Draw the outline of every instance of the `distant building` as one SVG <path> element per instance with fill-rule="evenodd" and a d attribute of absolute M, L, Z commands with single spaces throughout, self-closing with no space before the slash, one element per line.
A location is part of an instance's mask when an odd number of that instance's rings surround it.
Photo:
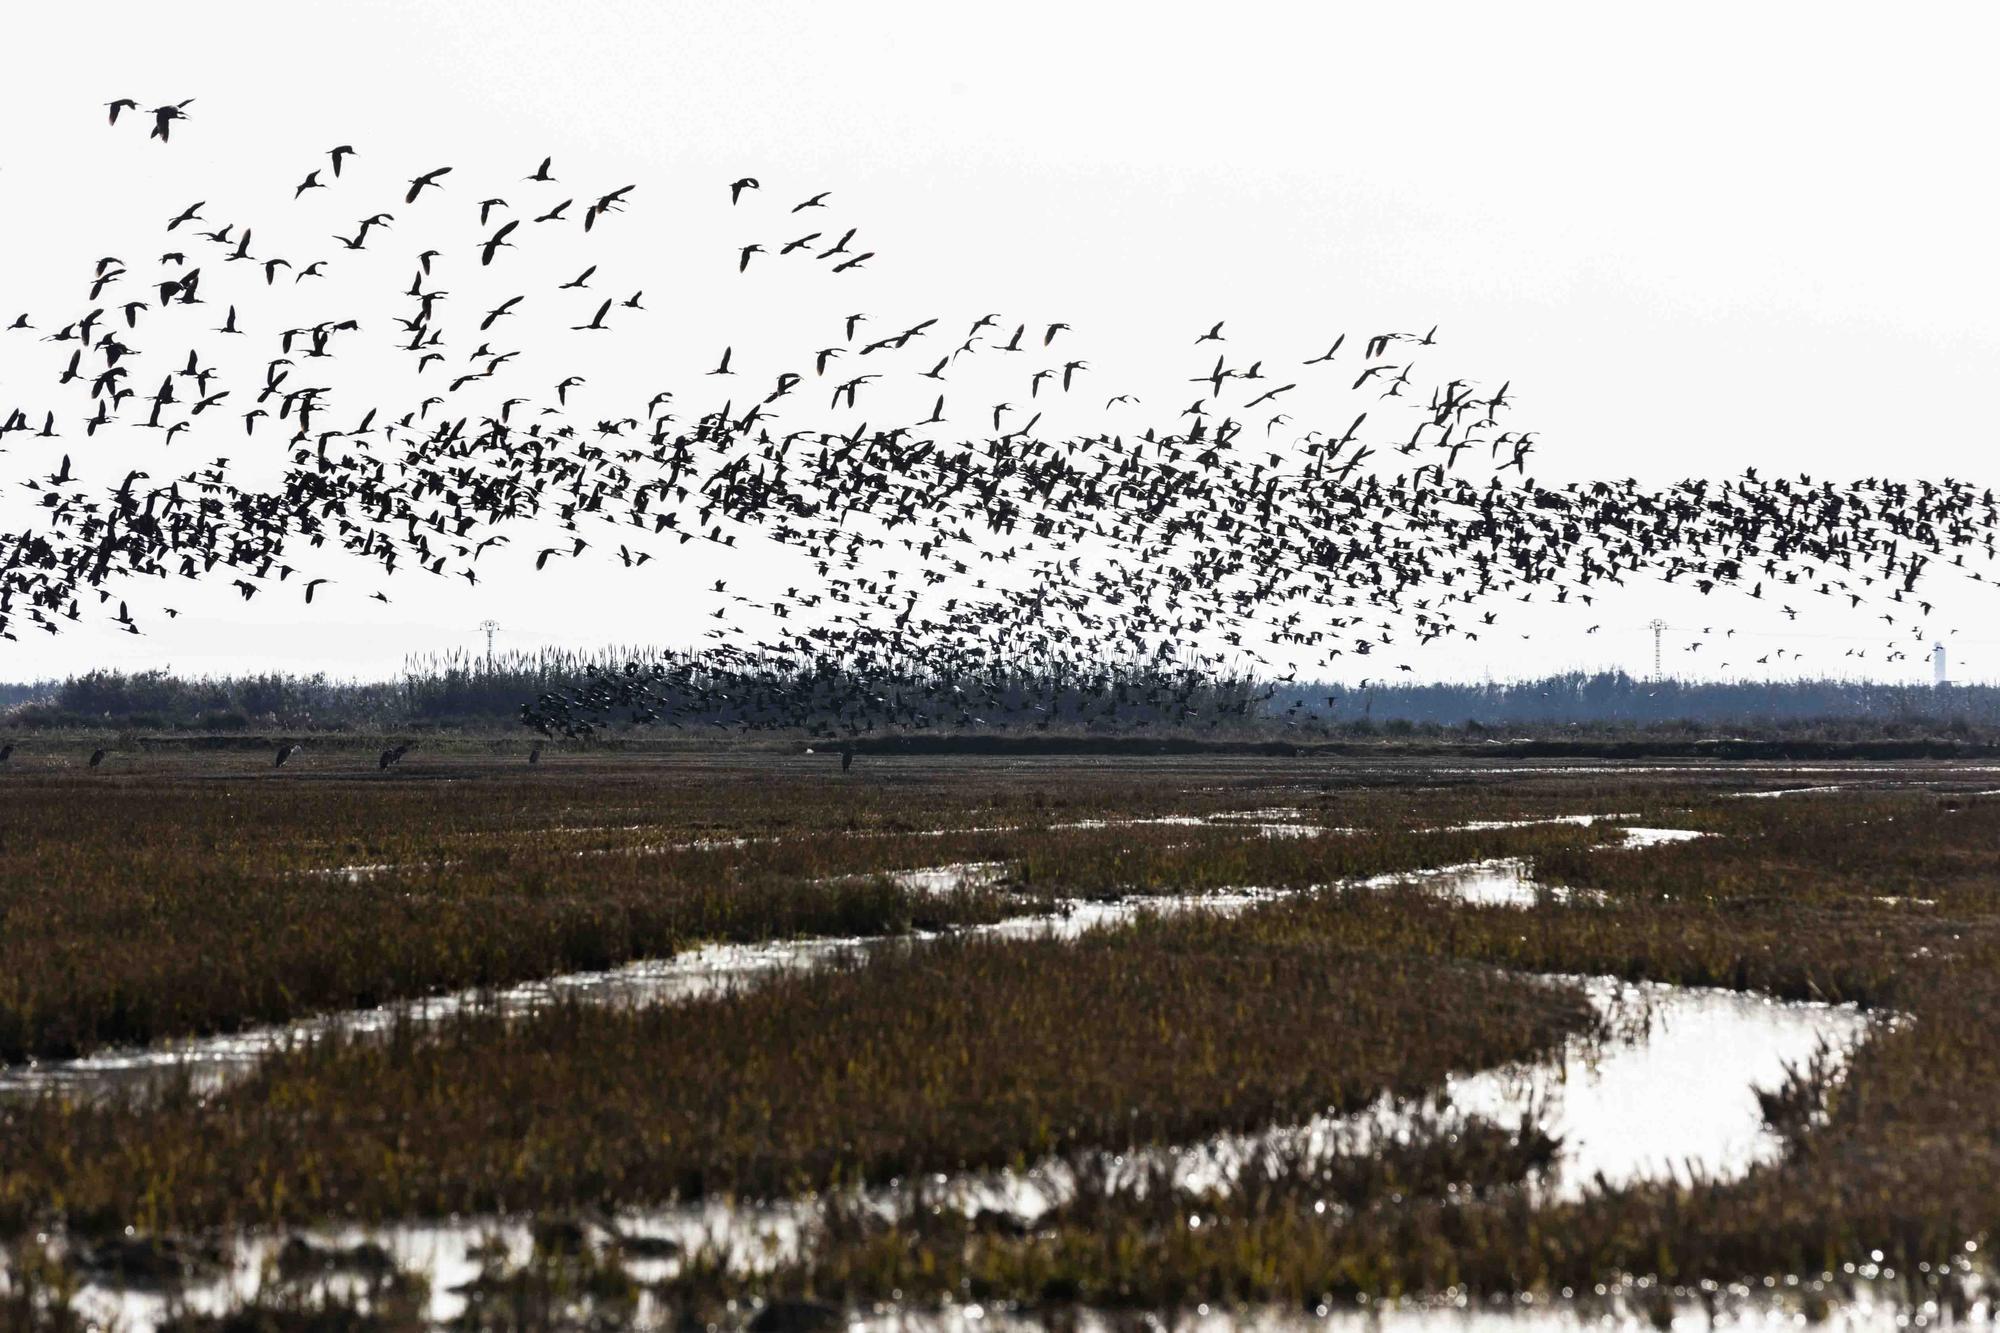
<path fill-rule="evenodd" d="M 1946 650 L 1942 642 L 1933 642 L 1932 657 L 1934 673 L 1934 686 L 1945 686 L 1948 682 Z"/>

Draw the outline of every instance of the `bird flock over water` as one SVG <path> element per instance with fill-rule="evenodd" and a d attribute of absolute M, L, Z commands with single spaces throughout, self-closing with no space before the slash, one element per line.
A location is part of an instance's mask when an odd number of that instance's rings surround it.
<path fill-rule="evenodd" d="M 1513 603 L 1595 604 L 1626 586 L 1657 581 L 1766 603 L 1792 619 L 1824 601 L 1880 616 L 1885 657 L 1909 656 L 1927 635 L 1926 575 L 1995 552 L 1995 493 L 1970 481 L 1743 474 L 1653 488 L 1616 478 L 1543 484 L 1531 472 L 1537 433 L 1513 423 L 1514 389 L 1435 371 L 1437 328 L 1332 331 L 1311 349 L 1253 349 L 1227 318 L 1189 321 L 1186 365 L 1154 383 L 1106 386 L 1067 320 L 1017 311 L 877 315 L 862 309 L 877 251 L 836 190 L 717 179 L 705 199 L 660 199 L 661 213 L 714 206 L 741 234 L 713 257 L 721 270 L 855 284 L 852 312 L 783 345 L 715 348 L 713 363 L 624 399 L 591 383 L 608 338 L 647 341 L 673 319 L 604 243 L 649 202 L 642 183 L 570 181 L 557 156 L 533 154 L 503 181 L 435 159 L 403 165 L 404 145 L 341 144 L 307 154 L 256 209 L 198 199 L 141 227 L 119 253 L 78 261 L 66 305 L 0 318 L 0 452 L 48 460 L 20 478 L 33 512 L 0 534 L 0 636 L 12 640 L 102 616 L 133 635 L 172 607 L 178 581 L 225 582 L 256 610 L 276 600 L 390 599 L 397 580 L 527 578 L 560 562 L 594 560 L 612 577 L 708 589 L 693 649 L 656 662 L 616 664 L 524 707 L 525 720 L 551 734 L 586 735 L 614 721 L 675 723 L 684 716 L 852 733 L 880 726 L 978 723 L 1000 713 L 1215 721 L 1253 706 L 1248 680 L 1287 681 L 1356 661 L 1392 673 L 1424 644 L 1492 635 Z M 122 97 L 107 102 L 113 133 L 141 126 L 170 154 L 199 126 L 188 98 L 153 107 Z M 737 574 L 786 549 L 800 574 L 780 592 Z M 353 223 L 311 233 L 293 214 L 333 199 Z M 530 255 L 575 276 L 559 283 L 529 276 Z M 394 375 L 352 373 L 368 356 L 392 362 Z"/>

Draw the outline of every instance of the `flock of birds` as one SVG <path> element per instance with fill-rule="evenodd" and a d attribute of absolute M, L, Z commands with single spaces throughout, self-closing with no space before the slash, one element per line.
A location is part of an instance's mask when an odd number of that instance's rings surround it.
<path fill-rule="evenodd" d="M 1349 657 L 1407 671 L 1406 650 L 1441 639 L 1479 640 L 1510 603 L 1591 604 L 1625 585 L 1654 580 L 1764 601 L 1794 620 L 1818 599 L 1880 615 L 1887 652 L 1900 657 L 1925 638 L 1923 576 L 1995 549 L 1995 493 L 1963 481 L 1742 476 L 1648 489 L 1629 479 L 1540 484 L 1529 472 L 1536 432 L 1511 425 L 1512 389 L 1430 372 L 1436 328 L 1332 335 L 1309 355 L 1246 352 L 1225 319 L 1189 329 L 1188 406 L 1154 410 L 1135 391 L 1107 392 L 1065 320 L 993 314 L 888 321 L 857 311 L 800 347 L 762 356 L 786 368 L 753 383 L 731 346 L 702 374 L 626 403 L 599 402 L 587 376 L 604 334 L 643 335 L 645 288 L 608 290 L 596 247 L 640 196 L 636 183 L 570 190 L 548 156 L 492 191 L 445 164 L 417 172 L 389 194 L 356 178 L 357 148 L 342 143 L 304 164 L 289 199 L 344 196 L 359 220 L 302 249 L 267 240 L 287 220 L 233 215 L 202 198 L 157 222 L 156 233 L 79 271 L 67 306 L 0 322 L 0 366 L 55 350 L 42 377 L 0 395 L 0 447 L 32 441 L 61 463 L 19 482 L 33 494 L 33 520 L 0 535 L 0 637 L 59 630 L 95 613 L 138 635 L 144 585 L 226 579 L 246 602 L 290 592 L 309 605 L 329 584 L 385 602 L 395 576 L 482 581 L 499 562 L 515 577 L 593 555 L 636 570 L 696 542 L 716 605 L 691 653 L 613 668 L 524 706 L 524 720 L 550 734 L 586 735 L 614 721 L 810 727 L 831 733 L 1028 718 L 1218 720 L 1255 706 L 1250 677 L 1281 683 Z M 771 231 L 715 257 L 738 273 L 780 262 L 845 276 L 877 257 L 820 191 L 779 199 L 750 176 L 715 184 L 714 204 Z M 531 383 L 516 326 L 554 299 L 584 303 L 546 329 L 577 371 Z M 528 249 L 578 276 L 462 309 L 448 285 L 502 279 Z M 755 541 L 791 549 L 802 574 L 781 593 L 732 588 L 732 554 Z M 396 360 L 415 392 L 387 402 L 340 371 L 362 345 Z M 148 441 L 147 465 L 93 479 L 92 458 L 111 436 Z M 360 291 L 359 251 L 399 256 L 408 288 Z M 1300 429 L 1288 408 L 1344 396 L 1335 428 Z M 189 116 L 189 98 L 144 112 L 163 145 Z M 306 293 L 326 312 L 297 323 L 274 313 Z M 1057 403 L 1095 429 L 1040 430 Z M 984 376 L 1007 387 L 968 404 L 962 385 Z M 178 461 L 193 442 L 227 452 L 194 466 Z M 387 324 L 363 314 L 376 299 L 397 302 Z"/>

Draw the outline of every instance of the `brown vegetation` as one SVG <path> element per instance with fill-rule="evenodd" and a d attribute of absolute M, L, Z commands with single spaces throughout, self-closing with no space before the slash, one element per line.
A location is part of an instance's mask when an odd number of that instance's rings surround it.
<path fill-rule="evenodd" d="M 352 974 L 314 958 L 402 959 L 374 995 L 520 976 L 713 938 L 977 922 L 1079 896 L 1337 885 L 1390 869 L 1527 856 L 1540 882 L 1593 891 L 1522 907 L 1458 906 L 1415 888 L 1321 889 L 1224 918 L 1192 913 L 1063 942 L 958 937 L 692 1004 L 641 1010 L 561 1005 L 514 1018 L 491 1014 L 276 1053 L 220 1094 L 170 1090 L 105 1104 L 34 1098 L 0 1107 L 0 1220 L 161 1229 L 467 1210 L 596 1208 L 728 1191 L 762 1195 L 1062 1156 L 1081 1169 L 1083 1194 L 1046 1216 L 998 1223 L 930 1207 L 919 1190 L 887 1217 L 833 1205 L 800 1260 L 768 1276 L 693 1261 L 664 1292 L 675 1307 L 704 1312 L 731 1298 L 1071 1301 L 1152 1307 L 1589 1289 L 1640 1274 L 1677 1284 L 1836 1273 L 1878 1251 L 1914 1299 L 1963 1300 L 1962 1260 L 2000 1225 L 2000 803 L 1987 776 L 1931 768 L 1847 775 L 1844 790 L 1740 801 L 1747 786 L 1817 786 L 1825 775 L 1692 769 L 1486 774 L 1404 767 L 1330 769 L 1272 760 L 962 763 L 879 759 L 841 783 L 829 763 L 616 761 L 535 776 L 440 760 L 388 780 L 30 779 L 8 807 L 1 1015 L 93 1012 L 108 1031 L 118 992 L 181 997 L 154 1030 L 225 1024 L 348 995 Z M 1419 1097 L 1446 1072 L 1529 1055 L 1589 1023 L 1572 991 L 1513 973 L 1598 973 L 1893 1010 L 1838 1076 L 1821 1064 L 1763 1099 L 1786 1155 L 1734 1182 L 1603 1187 L 1558 1203 L 1519 1186 L 1551 1145 L 1505 1126 L 1437 1126 L 1391 1152 L 1268 1160 L 1253 1189 L 1122 1188 L 1090 1173 L 1098 1152 L 1298 1119 L 1393 1091 Z M 999 888 L 941 897 L 895 888 L 885 871 L 968 860 L 1005 862 Z M 1590 813 L 1712 836 L 1631 850 L 1605 824 L 1453 829 L 1455 824 Z M 401 867 L 348 882 L 306 873 L 362 859 Z M 1358 831 L 1265 837 L 1259 821 Z M 190 943 L 216 948 L 208 972 L 172 961 Z M 313 997 L 244 1001 L 307 979 Z"/>

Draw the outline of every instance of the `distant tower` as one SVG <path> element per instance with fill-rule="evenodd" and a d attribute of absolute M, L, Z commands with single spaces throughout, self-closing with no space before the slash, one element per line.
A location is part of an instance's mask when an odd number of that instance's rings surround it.
<path fill-rule="evenodd" d="M 1663 620 L 1657 618 L 1649 622 L 1648 627 L 1652 630 L 1654 637 L 1654 646 L 1652 678 L 1656 681 L 1660 680 L 1662 676 L 1662 668 L 1661 651 L 1662 635 L 1667 626 Z"/>
<path fill-rule="evenodd" d="M 1948 682 L 1946 649 L 1939 640 L 1933 644 L 1932 657 L 1934 676 L 1934 686 L 1945 686 Z"/>
<path fill-rule="evenodd" d="M 481 622 L 478 628 L 485 632 L 486 640 L 486 666 L 489 673 L 493 671 L 494 661 L 494 635 L 501 627 L 498 622 L 490 619 Z"/>

